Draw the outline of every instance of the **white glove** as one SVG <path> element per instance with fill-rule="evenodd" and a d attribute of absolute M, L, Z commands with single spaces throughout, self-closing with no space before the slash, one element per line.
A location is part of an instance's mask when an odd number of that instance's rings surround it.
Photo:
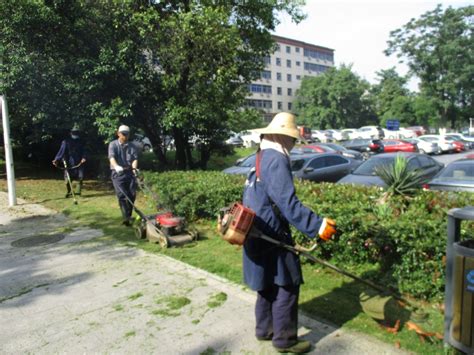
<path fill-rule="evenodd" d="M 118 165 L 117 164 L 114 168 L 115 171 L 119 174 L 121 174 L 124 170 L 124 168 L 122 166 Z"/>
<path fill-rule="evenodd" d="M 138 168 L 134 168 L 133 170 L 133 174 L 136 176 L 138 176 L 140 172 Z"/>

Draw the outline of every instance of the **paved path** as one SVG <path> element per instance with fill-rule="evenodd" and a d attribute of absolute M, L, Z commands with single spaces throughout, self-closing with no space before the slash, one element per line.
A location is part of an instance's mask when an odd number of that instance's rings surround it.
<path fill-rule="evenodd" d="M 101 231 L 76 228 L 64 229 L 68 218 L 40 206 L 19 201 L 20 205 L 10 209 L 6 207 L 6 194 L 0 192 L 0 354 L 98 353 L 137 354 L 200 354 L 226 353 L 239 354 L 273 354 L 274 350 L 269 342 L 255 341 L 253 311 L 255 295 L 240 286 L 170 258 L 145 252 L 131 245 L 125 245 L 105 240 Z M 315 344 L 312 354 L 402 354 L 400 350 L 365 336 L 336 329 L 301 315 L 300 334 Z M 45 235 L 49 238 L 65 237 L 56 243 L 25 247 L 25 238 Z"/>

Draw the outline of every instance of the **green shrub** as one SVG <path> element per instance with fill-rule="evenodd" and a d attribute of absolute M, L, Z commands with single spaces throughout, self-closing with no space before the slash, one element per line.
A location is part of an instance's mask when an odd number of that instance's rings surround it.
<path fill-rule="evenodd" d="M 228 205 L 234 201 L 241 200 L 245 177 L 241 176 L 225 174 L 220 172 L 208 171 L 171 171 L 162 173 L 146 173 L 145 177 L 147 181 L 153 188 L 159 197 L 161 203 L 169 208 L 179 215 L 184 216 L 189 220 L 194 220 L 200 218 L 215 218 L 219 209 Z"/>
<path fill-rule="evenodd" d="M 371 278 L 376 282 L 388 286 L 392 286 L 400 291 L 421 299 L 435 299 L 443 296 L 445 266 L 443 262 L 446 250 L 447 212 L 450 208 L 474 205 L 474 193 L 453 193 L 429 191 L 419 191 L 412 199 L 394 196 L 385 204 L 378 203 L 383 192 L 380 188 L 324 183 L 296 182 L 297 194 L 304 204 L 321 216 L 331 217 L 337 221 L 338 231 L 336 240 L 320 244 L 315 253 L 343 268 L 365 270 L 369 264 L 376 264 L 378 271 L 362 276 Z M 214 218 L 218 210 L 232 202 L 241 199 L 245 177 L 224 174 L 219 172 L 187 171 L 185 172 L 148 173 L 146 177 L 160 197 L 163 203 L 171 207 L 173 211 L 190 219 L 205 218 Z M 474 224 L 465 224 L 469 227 L 464 230 L 462 235 L 474 238 Z M 309 240 L 299 232 L 294 230 L 294 237 L 301 244 Z"/>

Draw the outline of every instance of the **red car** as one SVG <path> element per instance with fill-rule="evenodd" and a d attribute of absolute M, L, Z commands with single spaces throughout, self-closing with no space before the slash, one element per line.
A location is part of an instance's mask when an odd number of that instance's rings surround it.
<path fill-rule="evenodd" d="M 306 150 L 307 149 L 313 150 L 315 152 L 319 153 L 330 152 L 334 152 L 334 150 L 330 148 L 323 146 L 315 144 L 311 144 L 313 145 L 307 145 L 300 147 Z"/>
<path fill-rule="evenodd" d="M 386 139 L 388 140 L 383 140 L 384 151 L 385 153 L 394 152 L 418 152 L 418 150 L 417 145 L 403 140 L 391 139 Z"/>
<path fill-rule="evenodd" d="M 445 138 L 448 142 L 453 144 L 454 146 L 454 150 L 457 152 L 461 152 L 465 150 L 466 150 L 465 144 L 460 141 L 454 139 L 456 138 L 445 136 Z"/>

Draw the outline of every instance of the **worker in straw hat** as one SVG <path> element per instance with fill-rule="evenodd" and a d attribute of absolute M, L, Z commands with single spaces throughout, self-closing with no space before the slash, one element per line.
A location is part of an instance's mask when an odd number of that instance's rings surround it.
<path fill-rule="evenodd" d="M 290 165 L 289 153 L 296 143 L 297 139 L 301 139 L 293 114 L 282 112 L 276 115 L 268 126 L 255 131 L 261 134 L 261 142 L 257 154 L 255 167 L 251 170 L 247 178 L 243 195 L 243 204 L 256 213 L 255 226 L 265 234 L 287 244 L 294 245 L 289 226 L 290 224 L 306 235 L 312 238 L 319 237 L 328 241 L 336 231 L 334 220 L 320 217 L 301 203 L 296 195 Z M 264 240 L 257 238 L 247 238 L 244 245 L 243 262 L 244 280 L 249 287 L 258 292 L 255 311 L 256 319 L 256 336 L 258 340 L 271 340 L 276 350 L 282 352 L 303 353 L 310 350 L 311 344 L 307 341 L 297 340 L 297 328 L 299 288 L 303 281 L 299 257 L 283 248 L 279 248 Z"/>

